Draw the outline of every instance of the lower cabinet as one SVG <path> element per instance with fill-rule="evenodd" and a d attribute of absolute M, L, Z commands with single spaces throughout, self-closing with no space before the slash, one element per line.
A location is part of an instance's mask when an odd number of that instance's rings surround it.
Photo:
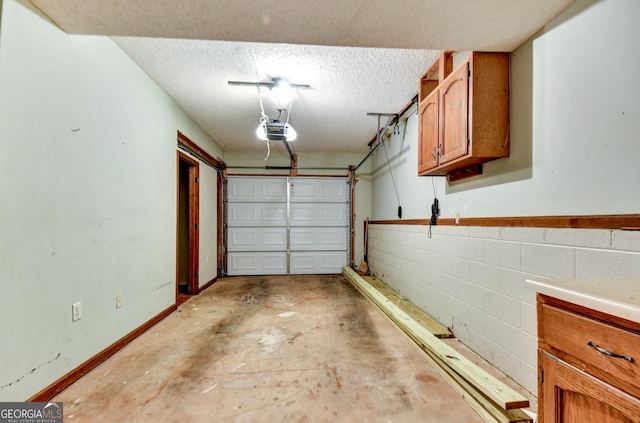
<path fill-rule="evenodd" d="M 566 303 L 538 294 L 539 374 L 539 423 L 625 423 L 640 422 L 640 364 L 635 360 L 640 360 L 640 331 L 637 323 L 629 322 Z"/>
<path fill-rule="evenodd" d="M 636 398 L 599 379 L 592 376 L 561 360 L 557 357 L 541 351 L 541 368 L 544 372 L 540 395 L 540 410 L 539 422 L 588 423 L 627 423 L 640 422 L 640 401 Z"/>

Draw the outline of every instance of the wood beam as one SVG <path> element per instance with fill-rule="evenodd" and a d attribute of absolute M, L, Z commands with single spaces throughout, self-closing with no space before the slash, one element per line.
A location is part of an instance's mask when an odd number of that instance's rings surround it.
<path fill-rule="evenodd" d="M 361 277 L 349 267 L 343 267 L 343 273 L 358 290 L 377 306 L 423 349 L 439 359 L 481 393 L 501 408 L 506 410 L 529 407 L 529 400 L 480 368 L 455 350 L 447 345 L 419 324 L 387 298 L 370 285 Z"/>
<path fill-rule="evenodd" d="M 457 225 L 454 218 L 440 218 L 436 221 L 438 226 L 467 226 L 490 227 L 527 227 L 552 228 L 598 229 L 640 230 L 640 214 L 616 214 L 614 215 L 575 215 L 553 216 L 526 216 L 504 217 L 472 217 L 460 218 Z M 425 225 L 429 225 L 429 219 L 411 219 L 397 220 L 371 220 L 369 224 Z"/>

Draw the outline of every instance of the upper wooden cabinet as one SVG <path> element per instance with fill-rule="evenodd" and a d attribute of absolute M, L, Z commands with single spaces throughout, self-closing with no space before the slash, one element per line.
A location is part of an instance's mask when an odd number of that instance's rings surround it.
<path fill-rule="evenodd" d="M 438 166 L 438 121 L 439 97 L 436 89 L 424 100 L 420 102 L 419 109 L 419 159 L 418 170 L 420 176 L 426 172 Z"/>
<path fill-rule="evenodd" d="M 481 173 L 482 163 L 509 155 L 509 53 L 488 53 L 478 52 L 460 53 L 444 52 L 440 58 L 421 78 L 419 90 L 419 153 L 418 174 L 422 176 L 447 175 L 451 181 Z"/>

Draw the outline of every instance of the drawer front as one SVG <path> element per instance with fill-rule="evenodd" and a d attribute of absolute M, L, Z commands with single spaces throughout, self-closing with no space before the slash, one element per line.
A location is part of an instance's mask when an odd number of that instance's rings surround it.
<path fill-rule="evenodd" d="M 539 335 L 540 341 L 556 349 L 568 354 L 577 360 L 576 364 L 584 364 L 584 370 L 589 371 L 595 369 L 600 371 L 596 376 L 602 378 L 607 382 L 617 386 L 636 396 L 640 395 L 640 335 L 590 318 L 549 305 L 543 304 L 541 308 Z M 619 357 L 613 357 L 599 351 L 596 347 L 613 353 L 629 357 L 632 361 Z"/>

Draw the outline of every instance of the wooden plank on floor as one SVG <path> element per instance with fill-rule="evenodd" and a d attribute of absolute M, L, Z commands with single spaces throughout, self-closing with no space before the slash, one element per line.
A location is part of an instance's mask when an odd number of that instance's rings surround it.
<path fill-rule="evenodd" d="M 419 324 L 438 338 L 447 338 L 452 337 L 451 332 L 446 328 L 426 314 L 415 305 L 401 295 L 386 284 L 386 283 L 374 276 L 363 276 L 364 281 L 365 280 L 373 287 L 390 300 L 403 311 L 412 318 Z"/>
<path fill-rule="evenodd" d="M 386 314 L 421 347 L 427 350 L 447 365 L 476 389 L 481 392 L 500 407 L 506 410 L 520 408 L 525 408 L 529 406 L 529 400 L 480 368 L 436 337 L 416 322 L 390 300 L 380 293 L 349 267 L 343 267 L 343 273 L 358 290 L 375 304 Z"/>
<path fill-rule="evenodd" d="M 533 423 L 533 418 L 526 413 L 521 409 L 507 410 L 503 410 L 475 389 L 456 373 L 426 350 L 420 347 L 414 343 L 415 349 L 424 356 L 425 360 L 434 366 L 440 375 L 467 403 L 480 417 L 485 423 Z M 386 314 L 384 315 L 393 323 L 394 323 Z"/>
<path fill-rule="evenodd" d="M 446 370 L 429 355 L 427 351 L 414 344 L 417 351 L 423 355 L 426 361 L 432 365 L 434 369 L 436 369 L 440 375 L 452 388 L 456 392 L 461 396 L 465 401 L 478 415 L 485 423 L 495 423 L 495 420 L 492 414 L 484 408 L 482 404 L 476 400 L 472 394 L 466 391 L 464 387 L 457 383 Z"/>
<path fill-rule="evenodd" d="M 482 413 L 481 415 L 486 421 L 502 423 L 530 423 L 534 420 L 521 409 L 505 410 L 498 406 L 485 395 L 479 391 L 467 381 L 449 367 L 433 353 L 426 349 L 422 351 L 431 358 L 431 360 L 451 378 L 450 384 L 456 384 L 470 397 L 463 396 L 476 412 L 478 412 L 477 407 L 481 408 L 487 412 L 492 418 L 488 419 Z M 470 399 L 478 405 L 476 407 L 472 405 Z"/>

